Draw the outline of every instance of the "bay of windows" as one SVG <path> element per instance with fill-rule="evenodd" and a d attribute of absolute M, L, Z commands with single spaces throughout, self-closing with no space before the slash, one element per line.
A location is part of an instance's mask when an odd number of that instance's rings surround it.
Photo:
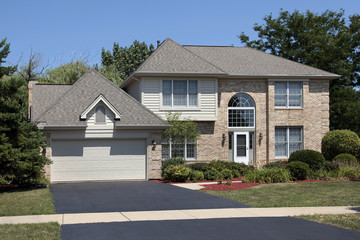
<path fill-rule="evenodd" d="M 198 103 L 198 80 L 162 80 L 162 105 L 165 107 L 197 107 Z"/>
<path fill-rule="evenodd" d="M 292 152 L 303 149 L 303 140 L 302 127 L 276 127 L 275 130 L 275 157 L 281 157 L 288 158 L 291 154 Z"/>
<path fill-rule="evenodd" d="M 296 107 L 302 107 L 302 86 L 303 86 L 302 82 L 282 81 L 278 81 L 280 82 L 275 82 L 275 107 L 283 107 L 287 108 Z"/>

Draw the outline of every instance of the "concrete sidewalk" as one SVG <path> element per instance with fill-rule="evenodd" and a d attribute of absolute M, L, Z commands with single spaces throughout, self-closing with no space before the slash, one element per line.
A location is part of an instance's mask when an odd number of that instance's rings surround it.
<path fill-rule="evenodd" d="M 234 208 L 212 209 L 177 210 L 155 211 L 110 212 L 100 213 L 88 213 L 66 214 L 42 215 L 18 216 L 0 217 L 0 224 L 15 224 L 36 223 L 57 222 L 62 225 L 71 224 L 100 223 L 120 222 L 141 221 L 183 220 L 206 219 L 235 218 L 264 217 L 283 217 L 319 214 L 336 214 L 359 213 L 360 207 L 337 206 L 335 207 L 298 207 L 276 208 Z"/>
<path fill-rule="evenodd" d="M 201 182 L 197 183 L 172 183 L 171 185 L 188 189 L 193 190 L 200 190 L 206 187 L 204 186 L 207 185 L 216 185 L 219 183 L 215 182 Z M 232 181 L 232 183 L 240 183 L 243 181 Z"/>

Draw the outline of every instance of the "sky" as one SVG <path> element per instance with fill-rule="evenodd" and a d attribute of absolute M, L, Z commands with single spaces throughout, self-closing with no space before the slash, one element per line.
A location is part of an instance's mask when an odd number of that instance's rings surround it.
<path fill-rule="evenodd" d="M 258 35 L 252 30 L 255 23 L 264 24 L 263 18 L 271 13 L 276 18 L 281 9 L 291 12 L 297 10 L 304 12 L 309 9 L 313 12 L 321 13 L 328 9 L 338 11 L 342 8 L 347 16 L 360 13 L 360 4 L 358 0 L 296 0 L 260 0 L 254 1 L 232 0 L 184 0 L 180 1 L 172 0 L 79 0 L 1 0 L 0 4 L 1 8 L 0 33 L 0 39 L 7 38 L 11 52 L 6 60 L 6 65 L 18 64 L 23 65 L 28 59 L 30 51 L 41 56 L 43 64 L 51 68 L 67 63 L 75 59 L 85 59 L 91 65 L 101 62 L 101 49 L 112 50 L 114 42 L 119 42 L 120 46 L 130 46 L 134 40 L 156 45 L 157 40 L 162 41 L 169 37 L 182 45 L 190 45 L 243 46 L 237 36 L 243 32 L 253 39 Z"/>

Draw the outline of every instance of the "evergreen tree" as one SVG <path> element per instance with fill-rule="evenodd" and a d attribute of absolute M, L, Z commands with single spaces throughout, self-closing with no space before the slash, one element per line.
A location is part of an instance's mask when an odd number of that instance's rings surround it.
<path fill-rule="evenodd" d="M 5 75 L 10 75 L 16 71 L 17 67 L 18 66 L 11 66 L 5 67 L 1 65 L 4 63 L 6 63 L 5 59 L 8 55 L 10 52 L 10 44 L 8 43 L 6 43 L 6 38 L 5 38 L 0 41 L 0 79 Z"/>

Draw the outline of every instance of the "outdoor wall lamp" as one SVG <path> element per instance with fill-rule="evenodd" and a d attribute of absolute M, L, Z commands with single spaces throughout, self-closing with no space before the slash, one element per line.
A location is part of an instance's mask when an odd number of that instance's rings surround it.
<path fill-rule="evenodd" d="M 226 140 L 226 136 L 224 132 L 222 135 L 223 142 L 224 141 Z"/>
<path fill-rule="evenodd" d="M 259 140 L 262 140 L 263 139 L 263 135 L 261 131 L 259 134 Z"/>
<path fill-rule="evenodd" d="M 157 145 L 155 144 L 157 144 L 155 140 L 152 140 L 152 145 L 155 146 Z"/>

